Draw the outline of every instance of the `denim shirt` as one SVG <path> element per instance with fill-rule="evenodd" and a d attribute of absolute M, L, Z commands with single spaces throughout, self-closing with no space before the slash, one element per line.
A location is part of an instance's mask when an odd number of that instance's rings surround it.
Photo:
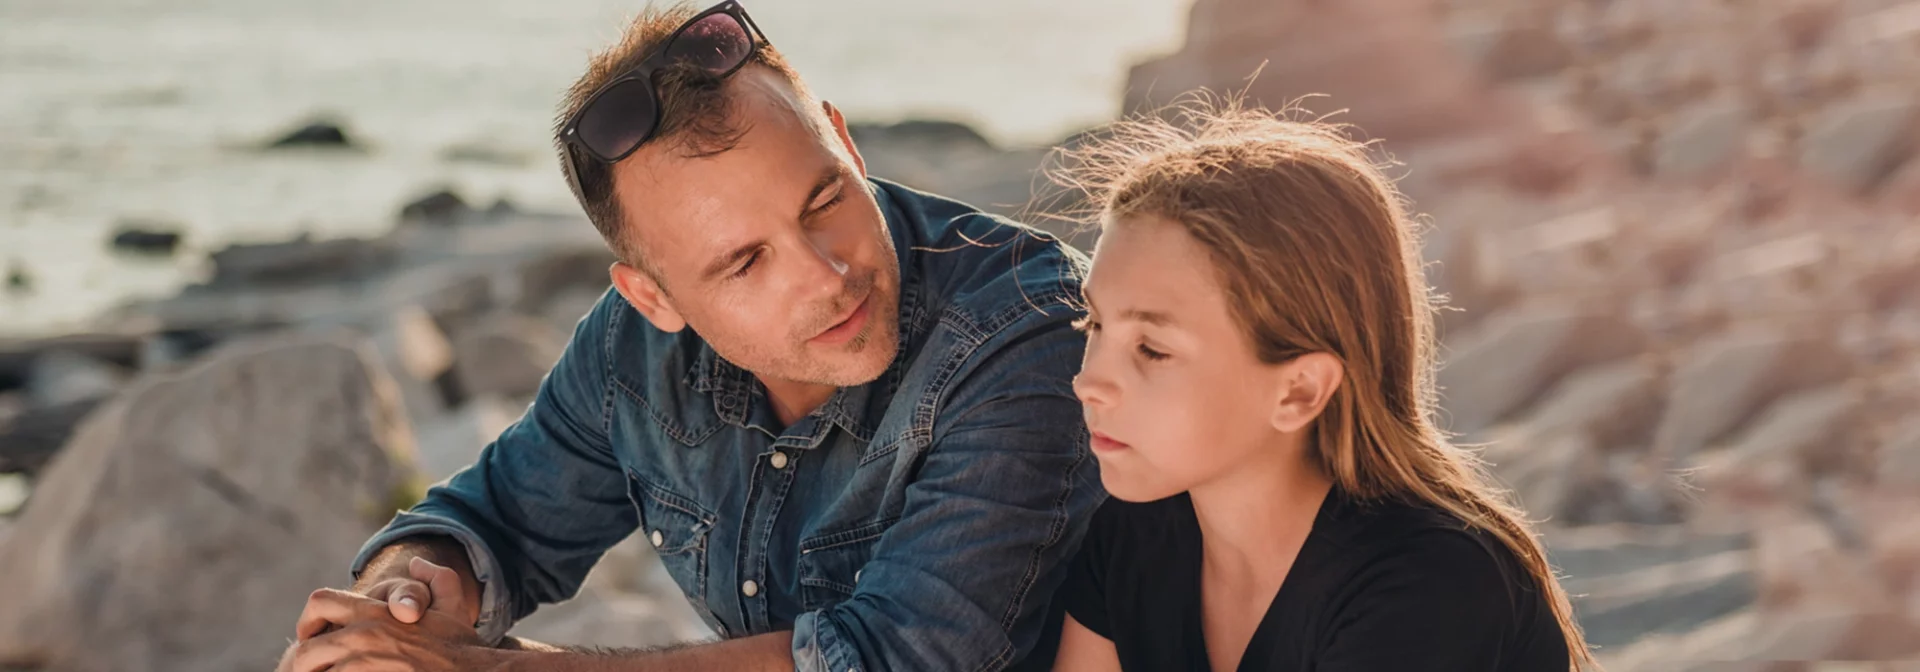
<path fill-rule="evenodd" d="M 1093 511 L 1104 496 L 1070 379 L 1078 371 L 1085 340 L 1072 329 L 1086 256 L 1044 233 L 885 181 L 871 180 L 901 265 L 900 350 L 887 371 L 873 383 L 841 389 L 813 413 L 782 430 L 757 378 L 721 358 L 692 331 L 662 333 L 611 291 L 580 321 L 567 349 L 524 414 L 465 469 L 439 485 L 367 542 L 352 566 L 356 577 L 376 550 L 409 535 L 441 534 L 463 542 L 483 589 L 479 633 L 492 642 L 539 605 L 570 599 L 606 549 L 637 531 L 651 543 L 695 610 L 724 638 L 791 630 L 796 670 L 994 670 L 1019 661 L 1039 640 L 1052 598 Z"/>

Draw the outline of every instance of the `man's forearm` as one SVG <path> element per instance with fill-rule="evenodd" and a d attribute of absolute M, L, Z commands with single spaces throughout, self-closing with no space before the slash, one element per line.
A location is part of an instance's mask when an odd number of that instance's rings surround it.
<path fill-rule="evenodd" d="M 504 672 L 554 671 L 559 672 L 790 672 L 794 670 L 791 651 L 792 632 L 783 631 L 725 641 L 657 650 L 566 649 L 555 652 L 555 647 L 529 642 L 513 655 L 510 663 L 500 668 Z"/>

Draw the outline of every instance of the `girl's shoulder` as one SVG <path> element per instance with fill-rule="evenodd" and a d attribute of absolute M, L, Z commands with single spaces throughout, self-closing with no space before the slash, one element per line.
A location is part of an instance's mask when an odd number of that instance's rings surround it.
<path fill-rule="evenodd" d="M 1342 575 L 1330 581 L 1349 593 L 1392 592 L 1405 585 L 1443 587 L 1449 592 L 1462 591 L 1500 597 L 1506 610 L 1533 612 L 1540 596 L 1520 561 L 1497 537 L 1438 507 L 1403 503 L 1346 501 L 1327 530 L 1316 529 L 1316 535 L 1324 534 L 1330 569 Z"/>

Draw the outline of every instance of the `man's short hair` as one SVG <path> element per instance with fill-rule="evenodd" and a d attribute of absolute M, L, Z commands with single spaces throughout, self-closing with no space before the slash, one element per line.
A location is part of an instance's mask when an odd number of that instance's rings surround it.
<path fill-rule="evenodd" d="M 561 132 L 567 121 L 579 112 L 590 96 L 611 81 L 631 71 L 658 49 L 671 33 L 699 13 L 699 9 L 684 3 L 661 8 L 650 6 L 630 23 L 619 42 L 591 57 L 586 72 L 570 88 L 563 99 L 555 127 L 555 140 L 563 168 L 586 214 L 615 254 L 659 279 L 625 229 L 621 207 L 614 196 L 611 165 L 600 162 L 566 141 Z M 663 68 L 655 74 L 655 93 L 659 100 L 660 116 L 657 129 L 649 144 L 665 144 L 686 157 L 707 156 L 730 150 L 748 130 L 740 120 L 723 80 L 689 66 Z M 764 42 L 744 67 L 768 67 L 791 82 L 804 95 L 806 91 L 798 75 L 776 49 Z"/>

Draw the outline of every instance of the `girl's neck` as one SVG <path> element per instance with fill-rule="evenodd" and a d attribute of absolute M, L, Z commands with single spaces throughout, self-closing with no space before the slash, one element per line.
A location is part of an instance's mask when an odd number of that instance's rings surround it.
<path fill-rule="evenodd" d="M 1323 502 L 1331 488 L 1331 481 L 1306 459 L 1304 445 L 1288 445 L 1271 452 L 1272 458 L 1249 464 L 1189 491 L 1202 534 L 1204 560 L 1208 571 L 1221 578 L 1251 587 L 1279 584 L 1307 537 Z"/>

